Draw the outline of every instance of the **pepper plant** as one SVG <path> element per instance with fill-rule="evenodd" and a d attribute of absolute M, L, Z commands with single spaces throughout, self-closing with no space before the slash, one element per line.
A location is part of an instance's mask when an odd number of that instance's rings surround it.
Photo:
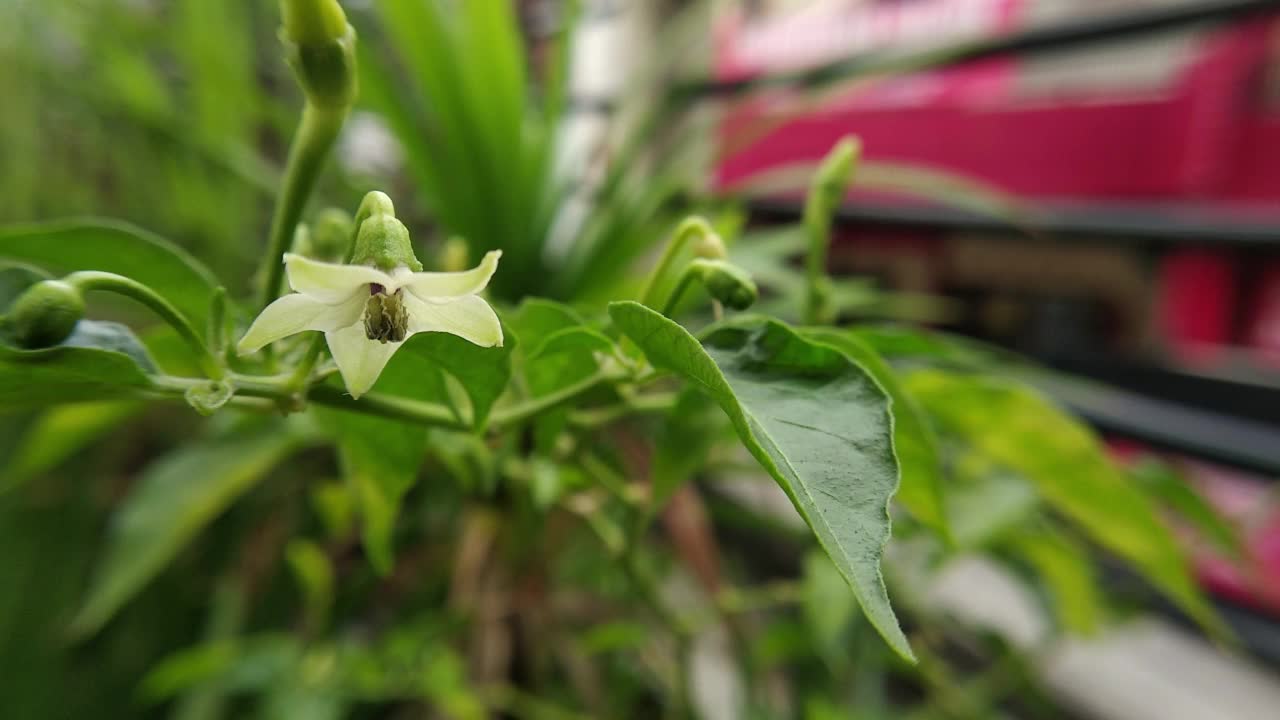
<path fill-rule="evenodd" d="M 1066 631 L 1095 632 L 1113 605 L 1098 586 L 1094 556 L 1111 555 L 1212 634 L 1228 636 L 1196 585 L 1156 502 L 1109 461 L 1097 437 L 1021 381 L 1032 369 L 991 348 L 907 326 L 843 325 L 826 264 L 832 215 L 859 166 L 856 140 L 839 143 L 813 177 L 802 224 L 775 237 L 726 242 L 713 223 L 694 215 L 647 239 L 656 262 L 631 262 L 640 290 L 619 282 L 605 302 L 587 264 L 573 264 L 571 283 L 547 282 L 545 258 L 526 242 L 506 249 L 487 235 L 474 268 L 465 236 L 422 253 L 387 192 L 370 191 L 357 208 L 307 211 L 319 176 L 358 94 L 358 38 L 335 0 L 282 0 L 282 41 L 306 101 L 280 186 L 252 297 L 234 297 L 202 262 L 168 241 L 116 221 L 58 221 L 1 228 L 0 409 L 31 421 L 3 470 L 4 515 L 16 529 L 31 506 L 19 502 L 73 455 L 116 424 L 184 404 L 207 419 L 146 467 L 114 506 L 81 604 L 57 629 L 82 648 L 127 623 L 134 638 L 160 635 L 125 706 L 178 716 L 365 717 L 392 708 L 466 718 L 501 712 L 520 717 L 721 716 L 693 662 L 708 634 L 723 632 L 738 679 L 729 712 L 759 717 L 895 716 L 904 711 L 978 717 L 1003 699 L 986 677 L 958 678 L 945 659 L 950 627 L 923 599 L 920 580 L 959 555 L 987 554 L 1031 578 Z M 417 170 L 447 228 L 483 227 L 486 207 L 445 207 L 447 178 L 425 163 Z M 464 21 L 517 36 L 507 3 L 465 3 Z M 136 318 L 140 308 L 162 322 L 132 326 L 89 318 L 99 309 Z M 995 671 L 1022 678 L 1020 654 L 997 648 Z M 465 159 L 468 145 L 420 143 L 413 151 Z M 765 510 L 741 502 L 740 489 L 774 487 Z M 567 303 L 519 293 L 553 287 Z M 521 133 L 501 117 L 489 119 L 499 133 Z M 386 75 L 377 91 L 385 101 L 395 82 Z M 13 695 L 33 709 L 50 698 Z M 418 11 L 448 14 L 446 5 L 425 3 Z M 890 700 L 896 682 L 914 689 Z M 449 67 L 427 67 L 447 83 Z"/>

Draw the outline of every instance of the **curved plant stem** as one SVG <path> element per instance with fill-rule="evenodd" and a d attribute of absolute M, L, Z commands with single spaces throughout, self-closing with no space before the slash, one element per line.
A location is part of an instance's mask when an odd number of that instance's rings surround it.
<path fill-rule="evenodd" d="M 648 277 L 641 295 L 641 303 L 654 309 L 658 299 L 656 296 L 661 284 L 661 280 L 669 273 L 671 267 L 685 246 L 693 239 L 715 234 L 705 220 L 699 217 L 691 217 L 682 221 L 665 247 L 658 263 Z"/>
<path fill-rule="evenodd" d="M 325 339 L 323 335 L 316 335 L 309 343 L 305 354 L 293 372 L 290 383 L 296 391 L 300 391 L 305 387 L 316 364 L 325 346 Z"/>
<path fill-rule="evenodd" d="M 669 318 L 676 308 L 679 301 L 688 287 L 696 279 L 696 274 L 691 267 L 687 267 L 682 273 L 676 285 L 667 299 L 661 312 L 665 316 Z"/>
<path fill-rule="evenodd" d="M 206 375 L 212 380 L 222 380 L 226 375 L 226 371 L 220 360 L 212 353 L 201 336 L 175 307 L 149 287 L 130 278 L 112 273 L 96 271 L 80 271 L 65 277 L 63 281 L 83 291 L 101 291 L 110 292 L 131 298 L 145 305 L 175 329 L 192 350 Z"/>
<path fill-rule="evenodd" d="M 594 388 L 602 383 L 619 378 L 613 372 L 599 371 L 573 384 L 564 387 L 556 391 L 507 408 L 495 409 L 489 420 L 490 426 L 505 426 L 521 422 L 570 400 Z"/>

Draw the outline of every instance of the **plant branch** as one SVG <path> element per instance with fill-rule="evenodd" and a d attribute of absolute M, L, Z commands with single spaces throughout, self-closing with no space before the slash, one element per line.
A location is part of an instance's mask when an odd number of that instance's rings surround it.
<path fill-rule="evenodd" d="M 221 380 L 226 376 L 226 370 L 222 363 L 210 350 L 201 336 L 175 307 L 149 287 L 130 278 L 112 273 L 96 271 L 79 271 L 66 276 L 63 281 L 82 291 L 102 291 L 115 293 L 135 300 L 145 305 L 173 327 L 192 350 L 202 369 L 210 379 Z"/>
<path fill-rule="evenodd" d="M 262 275 L 264 279 L 258 304 L 259 308 L 265 307 L 277 297 L 283 277 L 282 257 L 288 250 L 308 199 L 316 184 L 321 168 L 331 149 L 345 120 L 346 109 L 323 109 L 308 103 L 304 109 L 301 123 L 291 145 L 281 191 L 274 210 L 267 251 L 263 259 Z"/>

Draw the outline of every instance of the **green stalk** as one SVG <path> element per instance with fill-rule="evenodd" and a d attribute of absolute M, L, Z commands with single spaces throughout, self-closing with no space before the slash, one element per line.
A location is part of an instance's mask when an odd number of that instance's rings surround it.
<path fill-rule="evenodd" d="M 262 275 L 264 279 L 258 305 L 264 307 L 276 299 L 281 287 L 284 269 L 282 257 L 289 249 L 306 204 L 318 180 L 320 171 L 344 123 L 348 108 L 321 108 L 309 103 L 304 108 L 301 124 L 291 144 L 281 192 L 274 210 L 267 252 L 263 259 Z"/>
<path fill-rule="evenodd" d="M 657 296 L 663 278 L 667 275 L 680 253 L 690 241 L 697 239 L 715 237 L 715 233 L 705 219 L 694 216 L 682 221 L 666 245 L 658 263 L 648 277 L 641 295 L 641 303 L 656 310 Z"/>
<path fill-rule="evenodd" d="M 806 260 L 806 295 L 802 316 L 806 325 L 828 324 L 834 320 L 831 304 L 830 280 L 827 274 L 832 218 L 847 192 L 860 151 L 860 145 L 854 137 L 846 137 L 839 142 L 824 159 L 814 177 L 804 208 L 803 221 L 809 244 Z"/>
<path fill-rule="evenodd" d="M 99 291 L 112 292 L 135 300 L 145 305 L 175 329 L 192 350 L 205 373 L 211 380 L 222 380 L 227 373 L 219 359 L 211 352 L 201 336 L 175 307 L 149 287 L 130 278 L 111 273 L 96 271 L 80 271 L 67 276 L 62 281 L 82 291 Z"/>

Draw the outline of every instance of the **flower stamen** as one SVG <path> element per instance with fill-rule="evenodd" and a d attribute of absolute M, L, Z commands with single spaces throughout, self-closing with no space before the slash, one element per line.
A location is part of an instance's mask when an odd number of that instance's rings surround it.
<path fill-rule="evenodd" d="M 404 341 L 408 332 L 408 314 L 403 302 L 402 289 L 388 295 L 382 285 L 370 284 L 370 297 L 366 305 L 364 316 L 364 322 L 367 339 L 383 343 L 392 342 L 398 343 Z"/>

